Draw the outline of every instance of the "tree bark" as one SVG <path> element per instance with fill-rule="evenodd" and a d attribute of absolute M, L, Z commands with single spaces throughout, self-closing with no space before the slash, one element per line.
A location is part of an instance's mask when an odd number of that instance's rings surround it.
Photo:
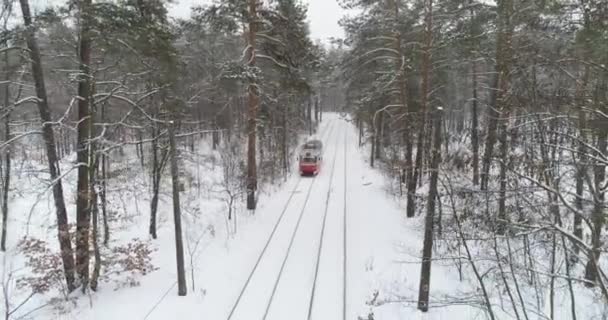
<path fill-rule="evenodd" d="M 430 94 L 431 60 L 431 51 L 433 44 L 433 0 L 428 0 L 428 4 L 425 4 L 426 9 L 425 24 L 425 42 L 422 60 L 421 103 L 421 110 L 422 118 L 419 126 L 419 130 L 415 162 L 413 173 L 408 181 L 407 200 L 407 206 L 406 211 L 407 217 L 414 217 L 416 209 L 416 200 L 417 182 L 422 171 L 423 157 L 423 149 L 427 119 L 429 94 Z"/>
<path fill-rule="evenodd" d="M 322 122 L 323 118 L 323 107 L 320 95 L 319 95 L 317 100 L 319 113 L 319 122 Z"/>
<path fill-rule="evenodd" d="M 312 103 L 310 98 L 308 99 L 307 108 L 307 113 L 306 118 L 308 127 L 309 135 L 310 136 L 312 136 L 312 131 L 313 133 L 312 126 Z"/>
<path fill-rule="evenodd" d="M 317 97 L 316 96 L 312 99 L 314 99 L 314 112 L 315 122 L 318 123 L 319 121 L 319 102 Z"/>
<path fill-rule="evenodd" d="M 10 145 L 6 147 L 4 166 L 4 170 L 3 174 L 4 178 L 2 189 L 3 189 L 2 200 L 2 231 L 0 245 L 0 250 L 4 252 L 6 249 L 6 242 L 8 226 L 8 220 L 9 210 L 8 203 L 9 199 L 8 198 L 10 186 L 11 164 L 11 150 Z M 7 113 L 5 117 L 5 140 L 8 141 L 11 137 L 9 124 L 10 120 L 10 113 Z"/>
<path fill-rule="evenodd" d="M 152 197 L 150 205 L 150 216 L 149 233 L 153 239 L 157 239 L 157 226 L 156 228 L 157 214 L 158 200 L 159 190 L 160 176 L 158 172 L 160 167 L 159 163 L 158 154 L 158 147 L 157 136 L 154 129 L 153 130 L 151 147 L 152 157 Z"/>
<path fill-rule="evenodd" d="M 8 198 L 10 186 L 11 162 L 11 147 L 9 144 L 6 148 L 4 158 L 4 165 L 2 193 L 2 231 L 0 243 L 0 250 L 4 252 L 6 249 L 6 242 L 8 226 L 8 217 L 9 213 L 8 202 Z M 10 100 L 10 79 L 8 71 L 9 65 L 9 61 L 8 52 L 5 52 L 4 58 L 5 58 L 6 75 L 5 79 L 6 81 L 4 93 L 4 107 L 6 111 L 5 116 L 5 124 L 4 141 L 10 141 L 11 137 L 10 126 L 10 117 L 11 111 L 9 106 Z"/>
<path fill-rule="evenodd" d="M 53 186 L 53 198 L 56 209 L 56 213 L 58 228 L 58 237 L 60 245 L 61 257 L 68 291 L 72 291 L 75 289 L 74 276 L 74 257 L 70 238 L 67 214 L 64 200 L 61 176 L 56 150 L 56 146 L 54 132 L 51 122 L 52 121 L 47 96 L 40 54 L 34 28 L 32 22 L 31 14 L 28 0 L 19 0 L 26 29 L 26 40 L 32 67 L 32 74 L 34 78 L 36 93 L 38 99 L 37 104 L 42 124 L 43 137 L 45 144 L 50 175 Z"/>
<path fill-rule="evenodd" d="M 586 286 L 591 286 L 597 281 L 602 281 L 601 275 L 597 274 L 600 268 L 599 264 L 602 247 L 601 234 L 605 224 L 604 217 L 605 196 L 606 176 L 606 165 L 598 160 L 594 168 L 594 207 L 591 219 L 593 224 L 592 229 L 592 251 L 585 269 Z M 604 159 L 607 155 L 608 143 L 608 129 L 604 129 L 597 133 L 597 152 L 602 154 L 597 156 Z"/>
<path fill-rule="evenodd" d="M 281 139 L 282 160 L 285 177 L 289 171 L 288 150 L 288 141 L 287 122 L 288 104 L 285 104 L 285 108 L 284 106 L 281 119 L 282 124 L 281 125 L 282 127 L 281 132 L 282 132 Z"/>
<path fill-rule="evenodd" d="M 172 181 L 173 209 L 175 230 L 176 255 L 177 267 L 178 296 L 185 296 L 187 292 L 184 262 L 183 242 L 182 235 L 181 216 L 179 190 L 179 174 L 177 158 L 177 154 L 175 138 L 175 123 L 173 120 L 169 125 L 170 157 L 170 161 Z"/>
<path fill-rule="evenodd" d="M 583 211 L 584 181 L 587 170 L 585 151 L 586 152 L 587 135 L 586 130 L 587 125 L 586 114 L 584 110 L 587 84 L 589 75 L 589 67 L 586 66 L 584 72 L 582 81 L 577 83 L 576 98 L 578 116 L 579 136 L 577 144 L 578 157 L 576 181 L 576 197 L 574 201 L 575 208 L 582 213 Z M 579 239 L 583 239 L 583 235 L 582 218 L 580 214 L 575 213 L 573 221 L 573 234 Z M 580 252 L 580 246 L 575 243 L 573 248 L 575 253 L 574 258 L 577 259 Z"/>
<path fill-rule="evenodd" d="M 259 100 L 257 86 L 253 79 L 248 86 L 248 131 L 247 174 L 247 209 L 252 210 L 256 209 L 256 198 L 255 194 L 257 189 L 257 176 L 256 153 L 256 138 L 257 116 L 257 112 Z M 247 40 L 248 44 L 246 58 L 248 67 L 254 67 L 256 59 L 255 47 L 257 27 L 257 0 L 248 0 L 249 13 L 248 34 Z"/>
<path fill-rule="evenodd" d="M 435 111 L 434 122 L 434 140 L 432 152 L 431 169 L 431 174 L 426 218 L 425 219 L 425 226 L 423 247 L 421 273 L 420 280 L 418 303 L 418 309 L 427 313 L 429 306 L 429 299 L 431 275 L 431 266 L 433 242 L 434 217 L 437 197 L 437 188 L 439 172 L 439 166 L 441 159 L 441 123 L 443 110 L 439 108 Z"/>
<path fill-rule="evenodd" d="M 496 57 L 496 74 L 494 82 L 494 87 L 491 96 L 491 105 L 488 109 L 488 130 L 483 160 L 483 166 L 481 176 L 481 189 L 487 191 L 494 146 L 496 143 L 499 118 L 506 105 L 509 86 L 510 70 L 510 65 L 512 57 L 511 49 L 512 43 L 512 25 L 511 21 L 513 9 L 513 4 L 512 0 L 498 0 L 498 27 Z"/>
<path fill-rule="evenodd" d="M 166 148 L 159 152 L 160 129 L 154 129 L 153 128 L 152 149 L 151 147 L 152 157 L 152 197 L 150 205 L 150 218 L 149 233 L 153 239 L 157 239 L 157 216 L 160 186 L 162 178 L 162 173 L 164 169 L 169 152 Z M 156 128 L 157 124 L 153 124 Z"/>
<path fill-rule="evenodd" d="M 99 235 L 98 218 L 99 214 L 98 197 L 97 191 L 96 191 L 99 161 L 100 157 L 95 154 L 96 149 L 93 145 L 91 148 L 91 161 L 92 165 L 89 172 L 90 176 L 90 210 L 92 218 L 92 226 L 93 228 L 91 236 L 93 246 L 94 258 L 95 258 L 94 263 L 93 272 L 90 281 L 90 287 L 93 291 L 97 291 L 98 281 L 100 275 L 101 263 L 101 256 L 99 244 Z"/>
<path fill-rule="evenodd" d="M 77 151 L 78 174 L 76 207 L 77 219 L 76 250 L 76 269 L 80 279 L 83 292 L 86 290 L 89 280 L 89 241 L 91 213 L 91 206 L 89 177 L 90 155 L 91 117 L 92 117 L 90 104 L 91 90 L 91 75 L 90 71 L 91 55 L 91 48 L 90 19 L 93 19 L 90 15 L 91 0 L 83 0 L 79 2 L 80 18 L 80 42 L 79 46 L 80 66 L 80 72 L 78 86 L 78 100 Z"/>
<path fill-rule="evenodd" d="M 110 231 L 108 218 L 107 213 L 107 199 L 106 195 L 107 189 L 107 159 L 105 154 L 101 155 L 102 162 L 101 167 L 102 165 L 101 173 L 102 171 L 102 184 L 100 196 L 101 198 L 101 202 L 102 214 L 104 233 L 103 238 L 103 242 L 104 246 L 108 246 L 110 235 Z"/>
<path fill-rule="evenodd" d="M 471 141 L 473 154 L 472 158 L 473 176 L 473 184 L 478 186 L 479 182 L 479 134 L 478 111 L 478 98 L 477 89 L 478 85 L 477 76 L 477 65 L 476 61 L 472 61 L 472 77 L 473 95 L 471 115 L 472 116 L 471 133 Z"/>
<path fill-rule="evenodd" d="M 501 159 L 500 166 L 500 182 L 498 210 L 498 220 L 496 225 L 498 234 L 504 234 L 507 224 L 508 219 L 506 207 L 506 201 L 507 197 L 506 193 L 507 185 L 508 152 L 508 114 L 503 114 L 504 118 L 502 121 L 500 135 L 500 155 Z"/>
<path fill-rule="evenodd" d="M 371 140 L 370 157 L 370 164 L 371 168 L 374 168 L 375 151 L 377 138 L 376 137 L 377 133 L 376 132 L 376 126 L 374 123 L 374 119 L 372 119 L 372 136 L 370 140 Z"/>
<path fill-rule="evenodd" d="M 406 179 L 411 179 L 413 167 L 412 162 L 411 122 L 412 120 L 407 99 L 407 86 L 406 67 L 405 63 L 406 59 L 402 45 L 402 37 L 397 24 L 399 20 L 399 4 L 396 0 L 392 0 L 393 11 L 395 39 L 394 46 L 399 56 L 395 63 L 398 74 L 399 96 L 399 102 L 405 115 L 403 122 L 404 128 L 404 139 L 406 147 L 405 154 L 405 163 Z M 413 216 L 408 214 L 408 218 Z"/>
<path fill-rule="evenodd" d="M 219 128 L 216 124 L 213 128 L 214 129 L 212 133 L 212 148 L 213 150 L 217 150 L 218 145 L 219 147 L 220 141 Z M 194 145 L 193 143 L 192 145 Z"/>
<path fill-rule="evenodd" d="M 142 142 L 144 134 L 140 131 L 138 135 L 139 136 L 139 140 L 137 144 L 136 145 L 136 149 L 138 156 L 140 160 L 140 163 L 142 167 L 142 169 L 145 169 L 145 157 L 144 146 Z"/>
<path fill-rule="evenodd" d="M 104 233 L 103 236 L 103 245 L 107 247 L 109 242 L 110 231 L 107 213 L 107 196 L 106 198 L 107 190 L 107 157 L 105 153 L 101 153 L 101 190 L 100 195 L 103 224 Z M 105 124 L 105 105 L 101 105 L 101 122 Z M 143 158 L 143 148 L 142 150 L 142 160 Z"/>
<path fill-rule="evenodd" d="M 377 121 L 374 124 L 375 150 L 374 155 L 375 159 L 380 159 L 382 155 L 382 141 L 383 129 L 384 115 L 383 117 L 384 111 L 382 111 L 378 113 Z"/>

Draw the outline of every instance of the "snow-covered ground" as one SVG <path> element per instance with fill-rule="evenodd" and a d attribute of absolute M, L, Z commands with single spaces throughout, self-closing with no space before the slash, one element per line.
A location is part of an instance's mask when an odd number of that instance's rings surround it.
<path fill-rule="evenodd" d="M 186 188 L 182 200 L 188 296 L 177 297 L 173 224 L 168 181 L 164 181 L 159 208 L 159 239 L 153 240 L 148 237 L 149 185 L 147 175 L 117 175 L 110 180 L 109 209 L 112 213 L 112 235 L 109 247 L 102 250 L 103 256 L 120 256 L 115 247 L 123 248 L 130 244 L 151 249 L 150 261 L 140 261 L 153 269 L 142 272 L 107 268 L 115 273 L 102 278 L 99 291 L 85 296 L 74 292 L 67 301 L 55 290 L 35 295 L 12 315 L 11 319 L 296 319 L 373 319 L 377 320 L 410 319 L 484 319 L 486 314 L 483 308 L 453 301 L 465 301 L 478 287 L 465 263 L 463 281 L 452 263 L 439 260 L 433 263 L 431 289 L 431 309 L 426 315 L 416 310 L 422 240 L 422 217 L 405 219 L 404 204 L 387 192 L 387 178 L 367 164 L 368 148 L 358 146 L 357 131 L 351 123 L 337 114 L 326 114 L 317 135 L 324 143 L 324 164 L 318 176 L 301 178 L 295 173 L 279 185 L 268 187 L 260 196 L 258 208 L 254 214 L 243 210 L 241 198 L 235 210 L 235 220 L 227 220 L 225 194 L 221 188 L 222 174 L 220 156 L 202 141 L 194 153 L 182 150 Z M 32 271 L 18 245 L 24 235 L 45 241 L 50 251 L 57 250 L 52 203 L 47 192 L 42 198 L 37 196 L 47 188 L 37 180 L 39 167 L 21 171 L 11 204 L 11 214 L 8 252 L 2 255 L 3 294 L 14 308 L 30 295 L 27 289 L 18 287 L 17 280 L 30 276 Z M 64 183 L 72 222 L 75 173 L 69 173 Z M 136 158 L 125 156 L 124 168 L 140 166 Z M 496 307 L 496 315 L 499 319 L 512 318 L 502 308 Z M 490 286 L 490 293 L 497 305 L 501 294 Z"/>

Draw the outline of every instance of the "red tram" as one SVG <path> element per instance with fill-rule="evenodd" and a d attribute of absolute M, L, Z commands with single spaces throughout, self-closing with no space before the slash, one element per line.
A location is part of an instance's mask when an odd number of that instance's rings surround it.
<path fill-rule="evenodd" d="M 322 161 L 322 142 L 319 140 L 310 140 L 303 145 L 298 159 L 299 161 L 299 171 L 301 176 L 310 175 L 316 175 L 319 173 Z"/>

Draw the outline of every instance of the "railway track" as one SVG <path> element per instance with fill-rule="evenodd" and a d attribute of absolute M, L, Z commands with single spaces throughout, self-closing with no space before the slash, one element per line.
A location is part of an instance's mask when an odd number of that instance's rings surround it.
<path fill-rule="evenodd" d="M 307 246 L 312 239 L 306 239 L 306 231 L 298 227 L 291 235 L 290 240 L 290 249 L 283 258 L 281 268 L 277 276 L 274 280 L 272 293 L 267 302 L 264 314 L 261 320 L 274 319 L 283 319 L 287 316 L 293 319 L 309 317 L 312 310 L 312 302 L 314 295 L 316 280 L 313 279 L 310 293 L 299 298 L 296 297 L 295 301 L 304 301 L 308 298 L 308 301 L 302 304 L 308 308 L 300 311 L 296 308 L 300 303 L 294 304 L 294 299 L 286 303 L 276 302 L 276 299 L 283 300 L 289 300 L 288 296 L 298 296 L 298 291 L 306 290 L 296 285 L 294 287 L 294 276 L 283 278 L 286 264 L 292 252 L 291 247 L 299 231 L 300 231 L 300 240 L 305 240 L 304 246 Z M 332 164 L 329 174 L 328 190 L 318 195 L 321 200 L 324 196 L 326 201 L 324 206 L 318 211 L 323 211 L 323 216 L 327 217 L 328 204 L 332 188 L 332 182 L 335 171 L 335 165 L 339 151 L 335 147 L 334 150 Z M 302 207 L 299 217 L 298 226 L 306 210 L 312 211 L 308 216 L 309 219 L 314 219 L 315 207 L 306 207 L 311 203 L 307 201 Z M 291 265 L 292 272 L 299 267 L 309 270 L 308 268 L 300 266 L 303 260 L 294 259 Z M 322 249 L 321 239 L 324 237 L 321 230 L 319 244 L 315 251 L 315 255 L 319 256 Z M 282 280 L 284 280 L 283 286 L 286 286 L 287 291 L 282 291 L 283 295 L 277 294 L 277 289 Z M 310 270 L 314 270 L 315 276 L 318 272 L 320 260 L 318 257 Z M 299 270 L 305 273 L 297 273 L 295 277 L 298 277 L 300 282 L 307 282 L 301 278 L 305 277 L 306 270 Z M 317 221 L 313 220 L 315 223 L 308 225 L 308 227 L 313 227 L 313 230 L 323 229 L 323 227 L 318 225 Z M 290 304 L 289 311 L 283 308 L 288 304 Z M 308 248 L 300 247 L 300 252 Z M 338 126 L 342 127 L 343 123 L 340 121 Z M 274 310 L 275 305 L 280 309 Z M 339 141 L 337 136 L 335 141 Z M 318 220 L 323 221 L 325 218 Z M 286 311 L 289 315 L 285 315 Z M 288 283 L 291 282 L 291 287 Z"/>
<path fill-rule="evenodd" d="M 331 246 L 331 241 L 328 242 L 329 246 L 325 247 L 324 237 L 331 237 L 332 233 L 326 231 L 327 214 L 330 208 L 330 194 L 329 190 L 335 190 L 339 189 L 339 184 L 333 185 L 333 172 L 325 203 L 325 210 L 321 229 L 320 238 L 315 266 L 315 273 L 313 285 L 310 296 L 308 312 L 306 319 L 310 320 L 315 319 L 323 320 L 329 318 L 346 320 L 348 316 L 347 277 L 348 256 L 347 243 L 348 234 L 347 215 L 348 153 L 348 128 L 343 128 L 343 144 L 342 148 L 343 156 L 343 160 L 342 164 L 343 168 L 342 195 L 337 192 L 332 195 L 336 197 L 342 196 L 342 210 L 337 210 L 334 203 L 334 208 L 336 214 L 333 226 L 329 225 L 335 235 L 340 236 L 341 240 L 335 248 Z M 324 289 L 329 292 L 323 292 L 323 286 L 319 287 L 317 281 L 333 282 L 327 277 L 332 278 L 339 279 L 340 284 L 333 288 L 326 283 Z M 319 275 L 319 270 L 324 268 L 327 272 L 324 280 Z M 333 268 L 332 262 L 340 265 L 339 268 Z M 325 251 L 325 261 L 321 260 L 323 256 L 322 251 Z M 320 267 L 324 261 L 326 267 Z M 318 297 L 317 292 L 324 294 Z M 338 259 L 330 259 L 335 256 Z M 327 312 L 333 308 L 333 312 Z M 332 293 L 336 297 L 331 297 Z M 337 215 L 341 213 L 339 217 Z"/>
<path fill-rule="evenodd" d="M 307 319 L 310 320 L 312 319 L 312 313 L 314 305 L 318 279 L 320 262 L 321 258 L 321 254 L 323 247 L 323 241 L 325 236 L 325 232 L 330 199 L 331 197 L 333 188 L 332 185 L 334 177 L 337 155 L 333 158 L 331 173 L 325 202 L 325 206 L 319 239 L 319 244 L 317 250 L 316 260 L 315 265 L 315 270 L 313 284 L 310 296 L 308 308 Z M 346 156 L 343 160 L 346 161 Z M 336 153 L 338 152 L 336 149 Z"/>
<path fill-rule="evenodd" d="M 280 225 L 291 204 L 293 199 L 299 188 L 303 179 L 302 177 L 298 177 L 295 186 L 291 191 L 289 197 L 285 203 L 279 217 L 275 223 L 271 232 L 251 271 L 248 276 L 235 301 L 230 310 L 227 320 L 233 319 L 234 315 L 241 302 L 243 297 L 249 286 L 259 266 L 267 251 L 269 246 L 273 240 Z M 285 262 L 290 253 L 292 244 L 298 229 L 304 211 L 308 202 L 312 190 L 317 177 L 314 177 L 306 192 L 306 197 L 298 218 L 298 221 L 292 233 L 290 244 L 287 249 L 281 270 L 284 269 Z M 335 120 L 330 120 L 321 133 L 321 140 L 327 139 L 331 134 L 335 126 Z M 269 305 L 272 301 L 276 288 L 276 284 L 269 300 Z M 280 278 L 281 271 L 280 270 L 278 278 Z"/>
<path fill-rule="evenodd" d="M 343 135 L 343 145 L 341 149 L 337 141 L 334 147 L 334 154 L 329 175 L 327 189 L 319 199 L 324 198 L 324 206 L 318 211 L 323 211 L 322 216 L 309 218 L 316 218 L 314 231 L 321 229 L 316 242 L 309 238 L 305 240 L 317 244 L 314 255 L 309 255 L 314 262 L 313 266 L 297 266 L 292 263 L 292 275 L 282 284 L 285 288 L 281 294 L 277 294 L 277 288 L 281 279 L 289 253 L 284 257 L 281 269 L 274 283 L 272 294 L 268 300 L 262 320 L 287 319 L 340 319 L 347 319 L 347 219 L 346 215 L 347 179 L 347 129 L 342 121 L 340 121 L 341 131 L 335 139 L 339 142 L 339 134 Z M 341 203 L 334 199 L 341 195 L 335 192 L 339 187 L 334 178 L 337 172 L 336 167 L 339 153 L 343 153 L 344 185 L 342 197 L 343 205 L 342 210 L 336 210 Z M 313 270 L 310 290 L 306 297 L 293 291 L 307 291 L 304 280 L 294 281 L 294 270 L 296 277 L 307 278 L 308 270 Z M 325 238 L 334 235 L 341 236 L 341 241 L 333 242 L 329 238 L 326 246 Z M 331 216 L 333 224 L 328 224 L 328 212 L 333 212 L 337 214 Z M 304 260 L 293 259 L 296 264 L 305 264 Z M 296 236 L 297 229 L 291 236 L 290 246 Z M 311 254 L 306 248 L 300 247 L 299 251 Z M 332 279 L 340 279 L 341 283 L 337 286 Z M 306 302 L 306 309 L 298 308 Z M 302 209 L 301 214 L 306 210 L 306 204 Z M 340 258 L 333 261 L 332 257 Z M 305 229 L 300 232 L 305 234 Z M 329 226 L 331 232 L 327 232 Z M 320 297 L 317 293 L 323 293 Z"/>

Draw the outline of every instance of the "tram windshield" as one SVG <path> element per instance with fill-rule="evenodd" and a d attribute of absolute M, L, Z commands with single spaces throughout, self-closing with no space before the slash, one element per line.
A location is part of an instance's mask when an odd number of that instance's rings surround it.
<path fill-rule="evenodd" d="M 303 157 L 301 161 L 305 163 L 315 163 L 316 161 L 316 157 Z"/>

